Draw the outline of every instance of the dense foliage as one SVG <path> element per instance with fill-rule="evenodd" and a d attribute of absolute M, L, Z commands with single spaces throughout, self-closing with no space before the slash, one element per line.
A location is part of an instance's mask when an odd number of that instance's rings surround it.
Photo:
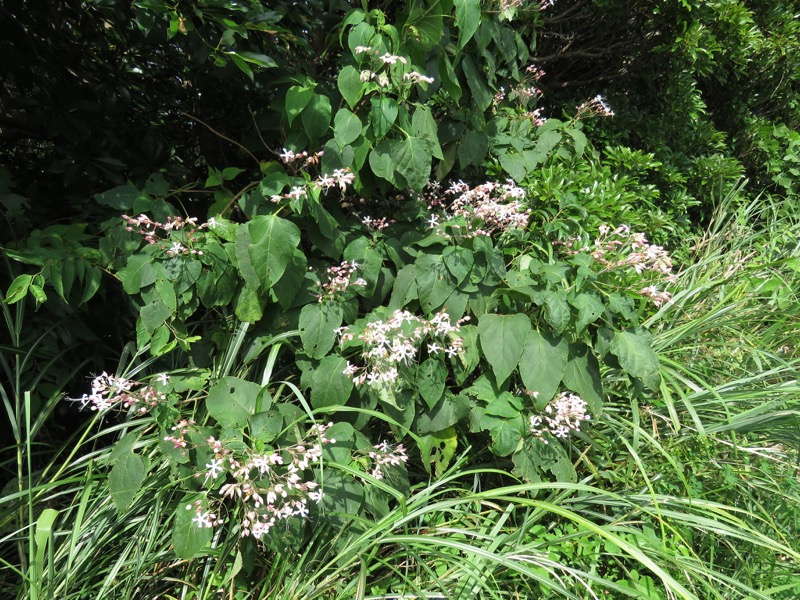
<path fill-rule="evenodd" d="M 1 453 L 0 560 L 9 597 L 213 597 L 260 598 L 475 597 L 794 598 L 798 588 L 797 355 L 799 245 L 792 207 L 798 193 L 800 123 L 798 3 L 682 0 L 418 0 L 357 6 L 343 2 L 89 0 L 34 5 L 13 0 L 0 7 L 4 34 L 0 104 L 2 247 L 5 264 L 2 398 L 10 443 Z"/>

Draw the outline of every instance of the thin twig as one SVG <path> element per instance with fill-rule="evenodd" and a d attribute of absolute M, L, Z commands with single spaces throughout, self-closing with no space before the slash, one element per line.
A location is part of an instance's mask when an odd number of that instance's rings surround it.
<path fill-rule="evenodd" d="M 260 165 L 260 160 L 242 144 L 226 136 L 201 119 L 183 111 L 177 111 L 181 114 L 201 124 L 207 128 L 213 133 L 219 137 L 240 148 L 249 156 L 253 159 L 257 165 Z"/>

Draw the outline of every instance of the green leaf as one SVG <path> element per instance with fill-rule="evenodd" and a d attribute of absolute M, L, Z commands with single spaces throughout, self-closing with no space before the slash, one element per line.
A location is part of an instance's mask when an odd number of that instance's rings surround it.
<path fill-rule="evenodd" d="M 458 158 L 461 168 L 466 168 L 471 165 L 479 166 L 486 156 L 489 146 L 489 139 L 486 133 L 482 131 L 470 130 L 465 133 L 458 146 Z M 502 165 L 502 157 L 508 155 L 501 155 L 501 167 Z"/>
<path fill-rule="evenodd" d="M 365 22 L 361 22 L 352 28 L 348 36 L 348 46 L 353 56 L 358 61 L 363 55 L 356 53 L 355 48 L 362 46 L 368 47 L 371 46 L 372 39 L 376 33 L 375 28 Z"/>
<path fill-rule="evenodd" d="M 493 95 L 486 82 L 486 79 L 476 66 L 471 56 L 464 56 L 462 63 L 462 67 L 469 87 L 476 105 L 481 111 L 485 111 L 491 104 L 493 99 Z"/>
<path fill-rule="evenodd" d="M 117 459 L 109 475 L 108 479 L 111 498 L 119 514 L 123 514 L 133 502 L 134 498 L 139 491 L 146 475 L 145 465 L 143 459 L 131 450 Z"/>
<path fill-rule="evenodd" d="M 513 419 L 520 415 L 522 408 L 522 400 L 509 392 L 502 392 L 499 396 L 491 400 L 484 410 L 484 414 L 496 416 L 508 419 Z"/>
<path fill-rule="evenodd" d="M 651 335 L 642 329 L 618 332 L 610 343 L 610 350 L 619 360 L 620 365 L 625 372 L 640 379 L 645 386 L 652 390 L 658 390 L 661 379 L 659 367 L 660 367 L 658 356 L 652 348 L 651 343 Z"/>
<path fill-rule="evenodd" d="M 520 446 L 524 430 L 524 422 L 520 414 L 510 419 L 484 414 L 481 419 L 480 424 L 480 428 L 489 430 L 492 440 L 490 449 L 496 456 L 507 456 L 513 453 Z"/>
<path fill-rule="evenodd" d="M 416 379 L 416 383 L 420 395 L 431 410 L 443 396 L 447 371 L 445 364 L 441 361 L 433 358 L 428 358 L 417 368 Z"/>
<path fill-rule="evenodd" d="M 326 521 L 330 520 L 331 524 L 341 527 L 347 524 L 357 515 L 361 514 L 364 501 L 364 487 L 358 483 L 344 476 L 338 472 L 326 470 L 324 481 L 324 492 L 322 503 Z"/>
<path fill-rule="evenodd" d="M 432 434 L 420 436 L 418 440 L 418 447 L 424 467 L 429 473 L 431 469 L 431 464 L 435 464 L 435 472 L 437 477 L 441 476 L 446 470 L 455 454 L 457 447 L 457 438 L 455 428 L 449 427 L 444 430 Z"/>
<path fill-rule="evenodd" d="M 412 117 L 412 126 L 415 130 L 416 136 L 428 142 L 430 151 L 432 155 L 440 160 L 444 158 L 438 136 L 438 127 L 434 119 L 430 108 L 423 106 L 418 106 L 415 110 Z"/>
<path fill-rule="evenodd" d="M 558 334 L 566 329 L 571 320 L 571 312 L 570 307 L 565 298 L 563 293 L 557 292 L 550 290 L 537 293 L 535 297 L 535 302 L 540 305 L 544 305 L 544 318 L 554 329 Z"/>
<path fill-rule="evenodd" d="M 95 194 L 95 200 L 102 205 L 108 206 L 118 211 L 124 211 L 132 209 L 136 200 L 142 193 L 140 190 L 132 185 L 127 185 L 121 185 L 99 194 Z"/>
<path fill-rule="evenodd" d="M 348 65 L 341 70 L 337 78 L 337 86 L 340 93 L 351 109 L 355 108 L 361 98 L 363 90 L 363 84 L 360 79 L 360 73 L 352 66 Z"/>
<path fill-rule="evenodd" d="M 319 94 L 315 94 L 301 113 L 301 119 L 306 133 L 310 139 L 315 140 L 327 134 L 329 128 L 332 112 L 330 99 L 327 96 Z"/>
<path fill-rule="evenodd" d="M 246 51 L 237 51 L 237 55 L 249 63 L 265 68 L 274 68 L 278 66 L 277 62 L 273 59 L 265 54 Z"/>
<path fill-rule="evenodd" d="M 397 310 L 405 307 L 410 302 L 418 298 L 418 292 L 416 280 L 416 267 L 412 264 L 404 267 L 398 272 L 393 287 L 389 305 L 389 310 Z"/>
<path fill-rule="evenodd" d="M 247 423 L 250 416 L 255 413 L 258 396 L 262 390 L 260 385 L 234 377 L 224 377 L 210 389 L 206 401 L 206 407 L 210 416 L 214 418 L 224 428 L 232 428 L 239 427 Z"/>
<path fill-rule="evenodd" d="M 283 432 L 284 422 L 283 417 L 276 409 L 256 413 L 249 418 L 249 424 L 250 434 L 256 439 L 265 443 L 271 443 Z"/>
<path fill-rule="evenodd" d="M 24 274 L 16 277 L 9 287 L 4 301 L 8 304 L 13 304 L 23 299 L 26 295 L 30 286 L 31 286 L 33 279 L 32 275 Z"/>
<path fill-rule="evenodd" d="M 410 11 L 404 27 L 403 32 L 407 40 L 412 44 L 415 49 L 426 52 L 434 47 L 441 40 L 443 32 L 443 16 L 440 9 L 436 9 L 432 10 L 426 7 L 420 5 L 412 4 L 414 8 Z"/>
<path fill-rule="evenodd" d="M 155 284 L 155 289 L 158 296 L 162 303 L 171 311 L 175 311 L 177 307 L 177 301 L 174 287 L 173 287 L 172 283 L 164 279 L 158 279 Z"/>
<path fill-rule="evenodd" d="M 132 295 L 138 293 L 141 289 L 154 283 L 158 275 L 158 271 L 152 263 L 153 257 L 147 254 L 133 254 L 127 258 L 126 266 L 118 271 L 117 275 L 121 281 L 125 292 Z"/>
<path fill-rule="evenodd" d="M 300 312 L 299 323 L 300 335 L 304 350 L 309 357 L 317 359 L 324 357 L 333 346 L 336 340 L 337 332 L 343 321 L 343 311 L 339 304 L 313 302 L 304 306 Z"/>
<path fill-rule="evenodd" d="M 379 141 L 389 132 L 395 121 L 399 112 L 397 102 L 390 97 L 381 95 L 382 96 L 374 96 L 370 99 L 371 105 L 371 110 L 370 121 L 372 125 L 373 133 L 375 141 Z"/>
<path fill-rule="evenodd" d="M 455 396 L 451 394 L 447 394 L 441 398 L 439 402 L 426 413 L 419 414 L 416 419 L 415 423 L 417 431 L 420 435 L 431 434 L 449 428 L 468 416 L 470 411 L 469 399 L 464 396 Z"/>
<path fill-rule="evenodd" d="M 272 285 L 272 290 L 280 306 L 285 310 L 292 306 L 302 286 L 308 266 L 306 256 L 302 251 L 295 249 L 290 263 L 278 281 Z"/>
<path fill-rule="evenodd" d="M 575 298 L 569 301 L 573 306 L 578 309 L 578 318 L 576 324 L 576 330 L 579 334 L 584 328 L 593 323 L 603 314 L 605 307 L 599 296 L 594 293 L 586 292 L 577 294 Z"/>
<path fill-rule="evenodd" d="M 527 315 L 519 313 L 511 315 L 484 314 L 479 318 L 478 330 L 481 347 L 484 355 L 491 366 L 498 385 L 502 384 L 517 366 L 523 352 L 528 335 L 531 329 L 531 322 Z"/>
<path fill-rule="evenodd" d="M 361 134 L 363 125 L 358 117 L 346 108 L 342 108 L 336 114 L 334 118 L 334 137 L 337 143 L 342 147 L 356 140 Z"/>
<path fill-rule="evenodd" d="M 448 246 L 442 254 L 443 260 L 445 265 L 456 281 L 456 285 L 460 285 L 464 281 L 474 265 L 474 255 L 472 251 L 466 248 L 459 246 Z"/>
<path fill-rule="evenodd" d="M 555 396 L 565 371 L 568 360 L 569 346 L 563 338 L 558 338 L 532 330 L 528 334 L 523 352 L 519 362 L 519 370 L 523 383 L 529 392 L 539 392 L 535 404 L 540 410 Z"/>
<path fill-rule="evenodd" d="M 246 229 L 251 242 L 246 249 L 260 286 L 265 290 L 270 288 L 273 282 L 278 281 L 293 258 L 296 249 L 300 242 L 300 230 L 294 223 L 273 215 L 255 216 L 247 225 Z"/>
<path fill-rule="evenodd" d="M 416 191 L 421 191 L 428 182 L 430 176 L 432 157 L 427 143 L 422 138 L 409 137 L 395 146 L 392 151 L 392 158 L 395 164 L 395 169 L 404 177 L 410 188 Z"/>
<path fill-rule="evenodd" d="M 602 411 L 603 397 L 603 392 L 598 361 L 587 345 L 583 344 L 570 344 L 570 358 L 567 364 L 562 380 L 566 387 L 576 393 L 586 402 L 592 414 L 597 415 Z"/>
<path fill-rule="evenodd" d="M 461 50 L 474 35 L 480 23 L 481 17 L 481 13 L 480 0 L 454 0 L 456 15 L 455 23 L 459 30 L 457 49 Z"/>
<path fill-rule="evenodd" d="M 87 266 L 85 274 L 84 283 L 85 287 L 79 304 L 83 304 L 92 298 L 100 288 L 103 272 L 99 267 Z"/>
<path fill-rule="evenodd" d="M 245 74 L 246 74 L 251 81 L 254 81 L 254 75 L 252 70 L 245 60 L 235 53 L 233 52 L 225 53 L 239 69 Z"/>
<path fill-rule="evenodd" d="M 314 408 L 321 408 L 334 405 L 345 405 L 353 388 L 353 383 L 350 377 L 343 374 L 348 362 L 342 357 L 333 355 L 324 358 L 312 375 L 311 403 Z"/>
<path fill-rule="evenodd" d="M 234 311 L 236 318 L 243 322 L 250 323 L 254 323 L 260 320 L 263 316 L 263 309 L 261 296 L 257 290 L 250 285 L 245 284 L 240 290 L 236 298 L 235 303 Z"/>
<path fill-rule="evenodd" d="M 394 162 L 391 155 L 392 151 L 392 144 L 387 140 L 383 140 L 370 152 L 368 161 L 371 169 L 374 174 L 394 184 Z"/>
<path fill-rule="evenodd" d="M 213 528 L 199 527 L 193 520 L 196 515 L 196 502 L 202 502 L 201 497 L 192 496 L 183 498 L 176 509 L 172 536 L 174 551 L 178 558 L 188 560 L 194 557 L 211 543 L 214 532 Z M 206 507 L 201 505 L 203 511 Z"/>
<path fill-rule="evenodd" d="M 415 278 L 420 304 L 426 312 L 431 313 L 441 307 L 456 287 L 447 271 L 442 256 L 422 254 L 415 263 Z"/>
<path fill-rule="evenodd" d="M 499 161 L 502 168 L 518 183 L 522 182 L 528 174 L 528 162 L 523 154 L 518 153 L 514 154 L 505 153 L 499 155 Z"/>
<path fill-rule="evenodd" d="M 157 300 L 143 306 L 140 310 L 140 319 L 143 326 L 149 336 L 170 317 L 173 311 L 159 300 Z"/>
<path fill-rule="evenodd" d="M 295 118 L 301 114 L 314 96 L 314 92 L 311 88 L 296 86 L 291 86 L 287 92 L 285 102 L 285 110 L 289 125 L 291 125 Z"/>

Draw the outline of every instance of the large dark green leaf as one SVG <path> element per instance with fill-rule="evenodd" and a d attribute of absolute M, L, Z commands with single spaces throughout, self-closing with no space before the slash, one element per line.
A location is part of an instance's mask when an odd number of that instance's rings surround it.
<path fill-rule="evenodd" d="M 455 288 L 455 284 L 447 270 L 442 257 L 437 255 L 425 255 L 419 257 L 415 264 L 415 279 L 420 303 L 425 311 L 430 313 L 438 309 L 448 298 Z"/>
<path fill-rule="evenodd" d="M 337 356 L 327 356 L 320 363 L 311 377 L 311 403 L 314 408 L 321 408 L 333 405 L 345 405 L 353 388 L 353 383 L 350 377 L 344 374 L 347 363 L 344 358 Z"/>
<path fill-rule="evenodd" d="M 503 315 L 485 314 L 480 317 L 478 328 L 480 342 L 483 353 L 491 366 L 498 385 L 502 384 L 517 366 L 525 346 L 531 327 L 531 322 L 527 315 L 519 314 Z"/>
<path fill-rule="evenodd" d="M 381 140 L 389 132 L 395 121 L 398 115 L 398 106 L 395 100 L 387 96 L 373 96 L 370 100 L 372 108 L 370 118 L 374 136 L 376 141 Z"/>
<path fill-rule="evenodd" d="M 128 452 L 117 458 L 109 475 L 108 480 L 111 498 L 118 512 L 122 513 L 128 509 L 143 483 L 146 475 L 145 463 L 141 456 L 137 455 L 131 448 Z"/>
<path fill-rule="evenodd" d="M 300 231 L 294 223 L 273 215 L 254 217 L 246 226 L 250 241 L 247 247 L 247 252 L 251 266 L 262 289 L 269 289 L 273 283 L 279 280 L 292 260 L 296 249 L 300 241 Z M 240 269 L 243 267 L 240 259 Z"/>
<path fill-rule="evenodd" d="M 619 360 L 620 366 L 629 374 L 640 379 L 644 385 L 652 390 L 658 390 L 661 381 L 658 356 L 653 350 L 651 344 L 651 335 L 646 331 L 640 328 L 639 330 L 618 332 L 610 343 L 610 350 Z"/>
<path fill-rule="evenodd" d="M 557 392 L 567 365 L 569 348 L 566 340 L 531 330 L 528 335 L 522 355 L 519 361 L 519 370 L 523 383 L 528 391 L 538 393 L 536 403 L 537 407 L 542 408 L 554 397 Z"/>
<path fill-rule="evenodd" d="M 601 413 L 603 401 L 603 390 L 601 381 L 598 361 L 589 347 L 584 344 L 571 344 L 570 349 L 570 357 L 566 367 L 562 381 L 567 388 L 575 392 L 586 402 L 592 414 L 597 415 Z"/>
<path fill-rule="evenodd" d="M 338 328 L 342 325 L 343 313 L 340 304 L 334 304 L 314 302 L 304 306 L 300 313 L 299 323 L 300 335 L 304 350 L 312 358 L 321 358 L 325 356 L 335 343 Z"/>
<path fill-rule="evenodd" d="M 209 414 L 225 428 L 234 428 L 246 424 L 250 416 L 256 412 L 257 400 L 262 388 L 258 384 L 233 377 L 225 377 L 210 388 L 206 402 L 206 406 Z"/>
<path fill-rule="evenodd" d="M 416 191 L 421 191 L 428 181 L 430 175 L 432 156 L 428 144 L 422 138 L 410 137 L 395 146 L 392 151 L 392 157 L 396 171 L 401 174 L 411 188 Z"/>

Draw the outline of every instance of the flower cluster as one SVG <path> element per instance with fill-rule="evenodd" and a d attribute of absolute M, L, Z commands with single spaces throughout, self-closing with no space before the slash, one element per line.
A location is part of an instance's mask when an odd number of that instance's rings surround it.
<path fill-rule="evenodd" d="M 307 517 L 309 513 L 309 502 L 319 503 L 323 496 L 318 483 L 304 476 L 304 472 L 321 459 L 323 446 L 337 441 L 324 434 L 333 424 L 311 426 L 304 438 L 297 444 L 277 450 L 260 452 L 227 448 L 223 442 L 211 436 L 206 441 L 213 454 L 198 477 L 203 477 L 203 485 L 210 490 L 216 490 L 221 498 L 215 501 L 220 504 L 226 500 L 240 504 L 244 515 L 241 522 L 241 535 L 261 539 L 280 521 L 295 517 Z M 187 506 L 187 510 L 195 509 L 196 515 L 193 521 L 200 528 L 212 527 L 222 523 L 214 508 L 206 508 L 200 502 Z M 223 475 L 225 483 L 217 487 Z"/>
<path fill-rule="evenodd" d="M 626 266 L 632 268 L 639 274 L 648 271 L 667 276 L 667 281 L 675 282 L 675 276 L 672 272 L 673 264 L 668 252 L 661 246 L 650 244 L 644 234 L 631 232 L 627 225 L 621 225 L 613 230 L 607 225 L 601 225 L 599 229 L 599 235 L 595 240 L 591 255 L 596 260 L 611 268 Z M 609 258 L 610 254 L 623 247 L 630 248 L 631 252 L 619 259 Z"/>
<path fill-rule="evenodd" d="M 205 229 L 210 225 L 206 223 L 197 225 L 198 218 L 168 217 L 166 223 L 155 221 L 143 214 L 133 217 L 123 214 L 122 218 L 128 223 L 124 230 L 139 234 L 150 244 L 159 244 L 165 249 L 168 256 L 175 256 L 185 254 L 193 254 L 202 255 L 203 251 L 191 249 L 191 245 L 198 240 L 195 235 L 199 230 Z M 172 240 L 172 245 L 162 244 L 173 231 L 183 231 L 183 237 L 181 241 Z"/>
<path fill-rule="evenodd" d="M 348 186 L 352 184 L 355 179 L 355 174 L 348 168 L 334 170 L 333 175 L 321 175 L 315 182 L 316 186 L 326 190 L 332 187 L 338 186 L 342 192 L 346 191 Z"/>
<path fill-rule="evenodd" d="M 413 84 L 418 84 L 422 83 L 431 84 L 435 82 L 434 78 L 424 75 L 416 71 L 411 71 L 404 74 L 403 79 L 412 83 Z"/>
<path fill-rule="evenodd" d="M 196 425 L 195 421 L 188 419 L 182 419 L 171 428 L 172 434 L 164 437 L 164 441 L 171 442 L 176 450 L 181 450 L 180 455 L 185 456 L 188 443 L 186 437 L 194 426 Z"/>
<path fill-rule="evenodd" d="M 408 458 L 404 446 L 400 444 L 393 448 L 386 442 L 382 442 L 373 447 L 373 451 L 370 452 L 368 456 L 374 462 L 369 474 L 379 480 L 384 478 L 382 469 L 385 465 L 394 466 L 407 463 Z"/>
<path fill-rule="evenodd" d="M 352 276 L 356 273 L 359 267 L 355 262 L 344 261 L 340 265 L 331 267 L 325 270 L 326 281 L 321 281 L 317 284 L 320 289 L 317 298 L 319 302 L 334 300 L 351 286 L 365 286 L 368 284 L 362 277 L 352 281 Z"/>
<path fill-rule="evenodd" d="M 357 339 L 363 343 L 361 357 L 366 364 L 366 367 L 359 367 L 348 362 L 344 374 L 351 376 L 357 385 L 390 385 L 395 383 L 399 376 L 399 368 L 416 360 L 419 350 L 426 338 L 437 338 L 427 348 L 429 356 L 443 353 L 450 357 L 458 355 L 462 348 L 462 340 L 458 335 L 460 330 L 459 325 L 468 319 L 468 316 L 453 325 L 447 313 L 441 312 L 428 319 L 416 316 L 407 311 L 397 310 L 385 321 L 374 321 L 366 325 Z M 339 331 L 342 344 L 355 340 L 355 334 L 346 327 Z"/>
<path fill-rule="evenodd" d="M 355 174 L 351 172 L 348 167 L 344 169 L 335 169 L 332 175 L 323 174 L 317 180 L 309 182 L 307 185 L 297 185 L 292 187 L 288 193 L 272 195 L 269 199 L 274 203 L 279 203 L 285 200 L 299 201 L 310 193 L 307 188 L 327 190 L 331 188 L 337 187 L 344 193 L 355 179 Z"/>
<path fill-rule="evenodd" d="M 609 117 L 614 116 L 614 112 L 600 94 L 593 98 L 584 102 L 577 107 L 577 112 L 574 118 L 576 120 L 589 116 L 594 116 Z"/>
<path fill-rule="evenodd" d="M 676 275 L 672 272 L 673 264 L 670 255 L 662 246 L 650 244 L 644 234 L 632 232 L 626 224 L 612 229 L 609 225 L 600 225 L 599 234 L 592 245 L 568 251 L 572 255 L 582 252 L 588 253 L 608 271 L 623 269 L 633 270 L 637 274 L 654 274 L 670 283 L 675 283 Z M 653 284 L 638 290 L 640 294 L 652 300 L 657 307 L 672 299 L 669 292 L 661 291 Z"/>
<path fill-rule="evenodd" d="M 368 230 L 376 232 L 382 231 L 382 230 L 387 228 L 390 224 L 396 222 L 394 219 L 380 218 L 382 219 L 376 219 L 370 216 L 366 216 L 361 219 L 362 223 Z"/>
<path fill-rule="evenodd" d="M 524 229 L 528 225 L 529 211 L 523 207 L 521 201 L 525 196 L 525 191 L 510 180 L 504 184 L 489 182 L 471 188 L 462 181 L 455 182 L 444 193 L 446 198 L 452 198 L 444 214 L 444 218 L 461 217 L 471 224 L 464 236 L 471 237 L 482 235 L 488 236 L 496 232 L 503 232 L 510 229 Z M 431 209 L 448 205 L 447 200 L 434 195 L 427 200 Z M 432 229 L 439 225 L 439 215 L 432 215 L 429 223 Z"/>
<path fill-rule="evenodd" d="M 543 415 L 530 417 L 530 430 L 533 435 L 548 443 L 547 439 L 543 437 L 544 433 L 548 433 L 557 438 L 567 438 L 571 431 L 580 431 L 580 425 L 582 421 L 589 420 L 590 416 L 586 412 L 587 406 L 585 401 L 576 394 L 563 392 L 545 407 Z"/>
<path fill-rule="evenodd" d="M 79 400 L 82 408 L 89 404 L 91 409 L 102 412 L 118 406 L 128 409 L 132 408 L 139 413 L 145 413 L 158 404 L 166 400 L 166 395 L 153 387 L 134 380 L 113 376 L 104 372 L 94 378 L 91 384 L 91 394 L 84 394 Z M 165 384 L 167 380 L 167 375 L 163 374 L 158 377 L 159 381 Z"/>
<path fill-rule="evenodd" d="M 353 49 L 355 54 L 365 54 L 370 56 L 376 61 L 373 65 L 377 64 L 379 69 L 387 65 L 391 66 L 396 65 L 408 65 L 408 59 L 404 56 L 387 53 L 380 55 L 379 51 L 375 50 L 368 46 L 358 46 Z M 375 81 L 380 87 L 385 88 L 391 84 L 388 75 L 384 72 L 379 72 L 369 69 L 362 69 L 359 75 L 360 81 L 364 83 L 371 81 Z M 434 83 L 434 79 L 414 70 L 403 73 L 402 80 L 411 84 L 430 84 Z"/>
<path fill-rule="evenodd" d="M 548 118 L 542 116 L 541 112 L 541 108 L 534 109 L 536 110 L 526 112 L 525 116 L 531 120 L 534 126 L 539 127 L 545 124 Z"/>
<path fill-rule="evenodd" d="M 280 159 L 284 164 L 291 165 L 302 162 L 302 167 L 318 164 L 323 154 L 323 150 L 309 155 L 309 152 L 304 151 L 297 153 L 291 150 L 284 148 L 279 155 Z"/>
<path fill-rule="evenodd" d="M 543 93 L 540 89 L 532 85 L 528 86 L 528 85 L 521 84 L 514 87 L 511 92 L 511 97 L 515 98 L 524 104 L 532 100 L 537 100 L 542 97 Z"/>

